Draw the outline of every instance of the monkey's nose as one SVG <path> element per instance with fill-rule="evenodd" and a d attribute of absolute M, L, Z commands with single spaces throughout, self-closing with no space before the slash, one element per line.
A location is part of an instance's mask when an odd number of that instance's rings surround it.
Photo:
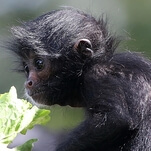
<path fill-rule="evenodd" d="M 29 75 L 25 84 L 25 87 L 28 89 L 33 89 L 38 83 L 39 79 L 37 74 L 36 71 L 31 71 L 30 70 Z"/>
<path fill-rule="evenodd" d="M 26 88 L 32 88 L 34 84 L 35 83 L 31 80 L 28 80 L 25 84 Z"/>

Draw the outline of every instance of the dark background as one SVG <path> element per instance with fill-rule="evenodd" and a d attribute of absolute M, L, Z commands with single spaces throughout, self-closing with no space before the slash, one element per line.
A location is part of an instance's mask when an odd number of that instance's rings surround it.
<path fill-rule="evenodd" d="M 103 13 L 107 15 L 109 20 L 109 28 L 111 32 L 116 33 L 121 36 L 123 40 L 119 46 L 117 51 L 135 51 L 143 53 L 146 57 L 150 58 L 151 56 L 151 8 L 151 0 L 113 0 L 60 0 L 0 0 L 0 45 L 4 45 L 4 41 L 5 41 L 11 36 L 10 32 L 10 28 L 13 26 L 19 25 L 21 21 L 29 20 L 52 10 L 57 9 L 62 6 L 70 6 L 81 9 L 91 14 L 97 18 L 103 14 Z M 58 107 L 51 107 L 51 121 L 47 126 L 50 130 L 39 127 L 38 126 L 32 131 L 26 135 L 26 138 L 33 136 L 43 138 L 39 141 L 45 145 L 40 144 L 41 147 L 48 146 L 50 141 L 54 145 L 53 139 L 57 132 L 63 129 L 69 129 L 77 124 L 82 120 L 84 115 L 82 109 L 73 109 L 69 107 L 64 108 Z M 15 60 L 17 59 L 13 57 L 6 48 L 0 47 L 0 93 L 7 92 L 12 85 L 16 87 L 18 91 L 19 97 L 23 97 L 24 91 L 23 86 L 24 80 L 24 76 L 16 73 L 12 69 L 16 66 Z M 16 142 L 23 141 L 19 138 Z M 54 149 L 42 149 L 45 151 Z M 35 151 L 40 151 L 40 149 L 38 150 L 36 146 Z"/>

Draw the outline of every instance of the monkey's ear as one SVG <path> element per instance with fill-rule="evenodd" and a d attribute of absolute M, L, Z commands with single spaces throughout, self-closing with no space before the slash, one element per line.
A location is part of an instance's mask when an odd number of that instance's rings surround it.
<path fill-rule="evenodd" d="M 81 39 L 79 40 L 75 43 L 74 48 L 80 55 L 86 58 L 89 58 L 93 56 L 92 44 L 91 43 L 88 39 Z"/>

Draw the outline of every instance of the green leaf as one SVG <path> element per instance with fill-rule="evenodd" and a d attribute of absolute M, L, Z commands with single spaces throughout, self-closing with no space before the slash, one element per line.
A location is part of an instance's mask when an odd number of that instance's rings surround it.
<path fill-rule="evenodd" d="M 33 143 L 37 141 L 37 139 L 32 139 L 28 141 L 22 145 L 18 147 L 17 147 L 15 151 L 32 151 Z"/>
<path fill-rule="evenodd" d="M 44 124 L 50 120 L 50 115 L 49 117 L 50 112 L 49 110 L 41 109 L 37 108 L 36 106 L 32 106 L 32 104 L 22 99 L 18 99 L 15 87 L 11 87 L 9 93 L 1 94 L 0 97 L 0 143 L 8 144 L 12 142 L 13 140 L 17 135 L 19 133 L 25 134 L 27 130 L 33 128 L 34 125 L 37 124 Z"/>
<path fill-rule="evenodd" d="M 12 149 L 6 147 L 8 146 L 5 144 L 0 144 L 0 151 L 32 151 L 33 145 L 34 147 L 33 143 L 38 141 L 36 140 L 38 139 L 33 139 L 29 140 L 25 143 L 22 145 Z"/>

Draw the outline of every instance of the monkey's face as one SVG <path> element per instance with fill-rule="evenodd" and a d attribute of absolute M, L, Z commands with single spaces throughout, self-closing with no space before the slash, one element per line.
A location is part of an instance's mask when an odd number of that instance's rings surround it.
<path fill-rule="evenodd" d="M 23 60 L 23 69 L 25 73 L 26 77 L 25 88 L 27 96 L 31 98 L 36 102 L 42 104 L 50 105 L 55 103 L 53 99 L 57 93 L 57 87 L 59 87 L 60 80 L 56 79 L 60 77 L 57 77 L 57 63 L 55 63 L 55 60 L 51 60 L 49 59 L 45 56 L 38 56 L 35 54 L 30 54 L 30 56 Z"/>
<path fill-rule="evenodd" d="M 23 67 L 25 74 L 27 78 L 26 82 L 25 83 L 25 87 L 27 95 L 31 97 L 35 102 L 41 102 L 42 100 L 46 101 L 42 98 L 44 98 L 45 93 L 47 93 L 47 87 L 46 82 L 49 78 L 50 74 L 50 64 L 46 58 L 33 55 L 29 55 L 31 56 L 27 59 L 23 61 Z"/>
<path fill-rule="evenodd" d="M 66 105 L 71 103 L 67 102 L 67 98 L 66 96 L 70 94 L 72 90 L 72 86 L 75 81 L 74 77 L 73 80 L 71 74 L 75 75 L 74 70 L 76 72 L 75 68 L 68 63 L 65 59 L 66 58 L 53 58 L 49 56 L 40 56 L 34 53 L 31 54 L 27 56 L 29 57 L 24 58 L 23 63 L 23 70 L 25 73 L 26 77 L 25 88 L 27 97 L 31 99 L 33 101 L 40 104 L 49 105 L 57 104 L 62 105 Z M 73 103 L 72 101 L 71 104 Z"/>

